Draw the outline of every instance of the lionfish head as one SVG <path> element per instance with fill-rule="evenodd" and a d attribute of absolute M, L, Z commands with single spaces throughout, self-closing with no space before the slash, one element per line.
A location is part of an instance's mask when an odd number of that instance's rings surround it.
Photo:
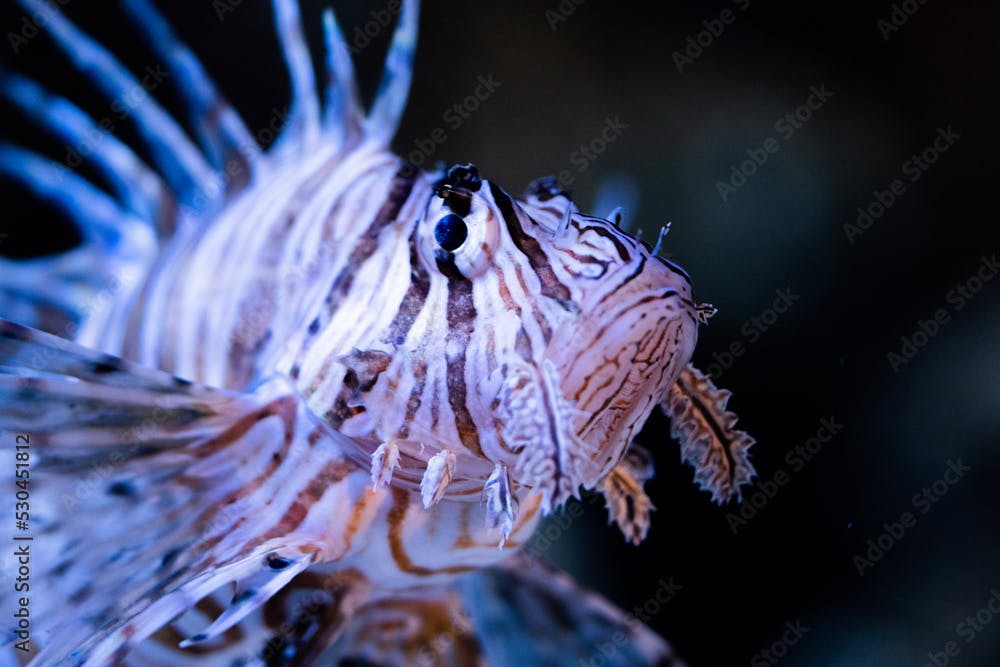
<path fill-rule="evenodd" d="M 512 197 L 494 183 L 481 178 L 473 165 L 453 166 L 438 183 L 417 229 L 416 240 L 424 265 L 443 276 L 447 291 L 448 336 L 438 341 L 449 364 L 462 362 L 464 370 L 448 379 L 462 449 L 490 465 L 481 469 L 480 483 L 527 488 L 542 495 L 541 506 L 546 511 L 598 483 L 616 465 L 653 408 L 661 402 L 694 351 L 697 326 L 708 310 L 693 303 L 690 280 L 682 269 L 656 255 L 648 245 L 626 234 L 612 221 L 582 214 L 551 179 L 536 180 L 520 198 Z"/>

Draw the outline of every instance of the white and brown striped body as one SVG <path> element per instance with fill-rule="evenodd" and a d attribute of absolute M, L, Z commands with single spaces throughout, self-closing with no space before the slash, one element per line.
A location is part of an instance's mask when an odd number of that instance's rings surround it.
<path fill-rule="evenodd" d="M 542 186 L 516 202 L 487 180 L 455 189 L 469 211 L 470 238 L 480 242 L 449 256 L 436 251 L 429 229 L 450 207 L 439 195 L 442 175 L 418 172 L 391 154 L 365 145 L 354 151 L 278 166 L 262 188 L 249 190 L 206 229 L 180 229 L 149 278 L 126 323 L 110 321 L 96 346 L 200 383 L 244 391 L 274 376 L 290 378 L 315 415 L 351 439 L 351 446 L 324 439 L 320 428 L 308 440 L 336 452 L 317 468 L 279 452 L 248 489 L 281 483 L 284 503 L 253 522 L 245 549 L 261 542 L 263 536 L 304 532 L 327 546 L 319 570 L 355 572 L 371 596 L 418 586 L 447 584 L 456 574 L 492 565 L 511 555 L 528 537 L 545 511 L 583 487 L 592 489 L 613 468 L 652 409 L 660 402 L 691 355 L 698 318 L 687 277 L 605 220 L 580 214 L 567 198 Z M 482 498 L 487 479 L 499 463 L 511 471 L 516 516 L 506 537 L 492 525 Z M 455 473 L 441 501 L 425 509 L 419 487 L 430 457 L 445 450 L 456 454 Z M 372 490 L 368 462 L 377 445 L 399 442 L 400 460 L 389 489 Z M 151 646 L 139 651 L 140 660 L 166 648 Z M 523 465 L 534 447 L 551 450 Z M 501 401 L 503 391 L 522 401 Z"/>
<path fill-rule="evenodd" d="M 448 208 L 437 195 L 441 174 L 420 173 L 391 154 L 364 144 L 357 150 L 277 167 L 263 187 L 249 191 L 206 229 L 182 228 L 162 255 L 168 259 L 152 272 L 126 322 L 109 322 L 94 346 L 201 383 L 241 391 L 274 376 L 289 376 L 317 416 L 355 441 L 358 450 L 344 452 L 365 476 L 371 451 L 386 440 L 406 443 L 394 478 L 402 488 L 416 491 L 430 456 L 445 449 L 457 453 L 457 467 L 447 497 L 479 506 L 483 485 L 497 462 L 516 468 L 515 442 L 509 442 L 510 416 L 498 414 L 498 396 L 504 383 L 542 384 L 548 371 L 561 380 L 554 396 L 573 406 L 572 431 L 549 438 L 579 436 L 591 447 L 574 482 L 592 488 L 612 467 L 691 355 L 698 315 L 686 276 L 605 220 L 579 214 L 566 197 L 541 189 L 516 202 L 489 181 L 476 188 L 483 244 L 452 260 L 437 257 L 427 229 Z M 552 406 L 536 405 L 535 412 L 556 411 Z"/>
<path fill-rule="evenodd" d="M 405 1 L 379 92 L 368 116 L 361 116 L 347 49 L 328 14 L 330 61 L 329 119 L 321 128 L 294 2 L 275 0 L 276 17 L 296 93 L 286 142 L 265 154 L 238 145 L 244 133 L 218 122 L 222 98 L 196 100 L 215 149 L 250 170 L 248 182 L 233 185 L 232 196 L 199 210 L 182 206 L 158 221 L 156 248 L 131 263 L 112 306 L 88 314 L 75 342 L 175 376 L 156 375 L 9 327 L 0 338 L 15 359 L 31 344 L 59 349 L 75 363 L 18 371 L 13 389 L 52 401 L 56 417 L 0 411 L 9 424 L 31 423 L 53 448 L 52 499 L 75 483 L 72 475 L 118 445 L 110 470 L 120 479 L 82 504 L 99 529 L 62 526 L 54 509 L 46 520 L 58 547 L 38 566 L 71 596 L 68 610 L 53 596 L 40 611 L 44 659 L 65 656 L 62 645 L 82 647 L 68 657 L 95 664 L 127 658 L 137 664 L 309 663 L 304 653 L 269 662 L 268 646 L 312 650 L 346 635 L 364 637 L 346 621 L 356 610 L 370 629 L 392 626 L 401 608 L 430 619 L 453 606 L 449 596 L 459 575 L 501 563 L 528 539 L 541 517 L 585 488 L 605 493 L 613 517 L 633 542 L 645 535 L 651 504 L 641 489 L 651 467 L 628 448 L 654 407 L 662 404 L 676 422 L 684 458 L 696 464 L 703 484 L 730 498 L 752 473 L 745 453 L 753 439 L 731 428 L 736 418 L 724 411 L 726 395 L 686 367 L 709 308 L 695 304 L 687 274 L 608 220 L 583 214 L 551 181 L 538 181 L 516 199 L 466 165 L 440 173 L 419 172 L 387 148 L 404 106 L 417 23 L 416 2 Z M 72 424 L 78 448 L 65 455 L 56 428 L 64 394 L 93 386 L 94 404 Z M 321 611 L 304 614 L 329 636 L 294 638 L 292 597 L 310 590 Z M 205 189 L 198 160 L 187 147 L 179 159 L 161 166 L 183 186 Z M 90 572 L 110 567 L 121 597 L 90 586 Z M 119 390 L 132 385 L 146 391 L 141 411 Z M 58 15 L 52 22 L 66 41 L 83 39 Z M 91 442 L 93 424 L 122 426 Z M 138 2 L 140 16 L 156 22 L 154 11 Z M 112 79 L 123 74 L 110 65 L 97 73 Z M 148 123 L 168 124 L 150 110 Z M 133 236 L 151 239 L 145 225 Z"/>

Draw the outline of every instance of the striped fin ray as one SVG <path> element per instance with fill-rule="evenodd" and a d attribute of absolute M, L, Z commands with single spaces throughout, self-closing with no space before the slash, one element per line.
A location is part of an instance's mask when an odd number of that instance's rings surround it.
<path fill-rule="evenodd" d="M 368 139 L 386 147 L 395 135 L 404 111 L 412 79 L 414 54 L 416 46 L 419 21 L 419 0 L 403 0 L 400 15 L 393 36 L 376 96 L 366 120 L 366 132 Z"/>
<path fill-rule="evenodd" d="M 220 193 L 220 175 L 209 166 L 201 153 L 171 116 L 146 92 L 139 96 L 131 110 L 139 133 L 150 149 L 154 161 L 182 202 L 199 209 L 216 199 Z M 112 54 L 69 21 L 61 12 L 42 0 L 16 0 L 30 14 L 46 17 L 47 27 L 55 42 L 75 66 L 91 80 L 103 93 L 112 98 L 123 99 L 132 91 L 144 90 L 137 80 Z"/>
<path fill-rule="evenodd" d="M 17 180 L 30 189 L 37 195 L 58 206 L 78 224 L 84 238 L 84 242 L 100 246 L 110 251 L 133 246 L 145 247 L 151 241 L 148 225 L 123 210 L 115 200 L 70 170 L 57 163 L 34 152 L 5 143 L 0 143 L 0 170 L 6 177 Z"/>
<path fill-rule="evenodd" d="M 230 605 L 209 628 L 179 643 L 179 648 L 186 648 L 207 642 L 218 637 L 230 627 L 255 611 L 292 578 L 313 563 L 321 547 L 317 544 L 306 541 L 300 543 L 293 537 L 264 544 L 235 561 L 213 566 L 192 579 L 162 595 L 126 623 L 120 623 L 110 631 L 102 629 L 69 656 L 85 667 L 99 667 L 110 664 L 117 664 L 136 646 L 181 613 L 223 586 L 236 581 L 266 581 L 265 585 L 250 595 L 245 595 L 247 588 L 237 594 Z M 291 564 L 279 573 L 272 572 L 267 564 L 278 558 Z M 47 654 L 43 650 L 38 659 Z"/>
<path fill-rule="evenodd" d="M 353 63 L 342 32 L 331 8 L 326 8 L 323 13 L 323 21 L 326 56 L 326 72 L 327 80 L 325 88 L 326 108 L 323 122 L 325 130 L 330 134 L 334 143 L 341 146 L 349 144 L 361 136 L 364 117 L 358 91 Z"/>
<path fill-rule="evenodd" d="M 238 183 L 227 183 L 230 191 L 240 189 L 253 175 L 261 160 L 261 151 L 239 115 L 222 95 L 205 71 L 201 63 L 185 44 L 179 40 L 165 19 L 149 0 L 122 0 L 123 7 L 134 25 L 147 39 L 150 46 L 165 62 L 178 81 L 177 89 L 182 92 L 201 142 L 215 170 L 226 175 L 235 174 L 242 177 Z"/>
<path fill-rule="evenodd" d="M 92 298 L 101 293 L 102 286 L 93 279 L 103 270 L 103 260 L 95 254 L 78 248 L 55 258 L 47 257 L 33 260 L 15 261 L 0 258 L 0 275 L 3 279 L 0 289 L 0 315 L 38 329 L 65 337 L 72 337 L 76 332 L 83 315 L 93 310 L 85 308 Z M 109 281 L 104 287 L 109 291 L 117 285 Z M 51 281 L 58 281 L 59 289 L 51 288 Z M 95 300 L 94 307 L 101 305 Z"/>
<path fill-rule="evenodd" d="M 40 197 L 52 202 L 66 213 L 81 229 L 85 245 L 64 256 L 18 262 L 0 258 L 0 314 L 21 316 L 21 320 L 68 336 L 86 317 L 100 313 L 107 317 L 124 312 L 129 302 L 129 295 L 156 251 L 153 233 L 146 222 L 122 209 L 115 200 L 66 168 L 33 152 L 0 142 L 0 175 L 22 183 Z M 106 298 L 117 292 L 119 299 Z"/>
<path fill-rule="evenodd" d="M 159 220 L 173 204 L 173 196 L 166 189 L 162 179 L 141 160 L 130 147 L 102 128 L 77 106 L 65 98 L 55 95 L 37 83 L 4 68 L 0 68 L 0 94 L 34 122 L 42 126 L 60 140 L 71 146 L 93 145 L 87 157 L 108 181 L 117 197 L 133 215 L 148 221 Z"/>
<path fill-rule="evenodd" d="M 242 577 L 234 577 L 229 573 L 221 583 L 229 583 L 225 580 L 240 579 L 239 587 L 233 596 L 230 606 L 206 629 L 181 643 L 180 649 L 206 642 L 216 638 L 258 609 L 295 577 L 315 561 L 315 551 L 311 551 L 307 548 L 293 558 L 268 554 L 266 548 L 263 554 L 258 554 L 246 560 L 249 567 Z M 265 570 L 259 567 L 260 555 L 265 555 L 268 566 Z M 219 586 L 204 586 L 207 594 Z M 291 551 L 286 545 L 282 553 L 286 554 Z"/>
<path fill-rule="evenodd" d="M 316 82 L 309 51 L 304 35 L 298 0 L 272 0 L 276 27 L 291 81 L 292 93 L 292 100 L 287 124 L 274 149 L 277 154 L 282 155 L 295 148 L 305 146 L 319 134 L 319 104 L 316 88 Z"/>
<path fill-rule="evenodd" d="M 346 469 L 335 434 L 321 429 L 283 379 L 276 379 L 247 396 L 201 386 L 94 351 L 56 337 L 0 320 L 0 431 L 30 434 L 33 485 L 31 527 L 47 545 L 32 562 L 39 579 L 69 594 L 70 605 L 61 596 L 41 594 L 34 598 L 38 621 L 32 634 L 41 647 L 36 663 L 102 665 L 117 662 L 134 646 L 209 594 L 234 581 L 237 592 L 230 605 L 193 643 L 208 641 L 261 606 L 297 573 L 314 563 L 326 547 L 320 526 L 300 521 L 284 524 L 291 505 L 319 471 Z M 94 582 L 94 572 L 114 571 L 116 586 L 112 589 Z"/>
<path fill-rule="evenodd" d="M 713 500 L 720 504 L 741 496 L 740 487 L 750 482 L 755 475 L 755 470 L 749 460 L 749 450 L 756 441 L 746 432 L 735 429 L 736 415 L 726 409 L 731 392 L 716 388 L 709 377 L 689 364 L 680 374 L 677 381 L 661 404 L 661 408 L 671 421 L 671 435 L 680 442 L 682 460 L 695 468 L 695 480 L 702 490 L 711 491 Z"/>

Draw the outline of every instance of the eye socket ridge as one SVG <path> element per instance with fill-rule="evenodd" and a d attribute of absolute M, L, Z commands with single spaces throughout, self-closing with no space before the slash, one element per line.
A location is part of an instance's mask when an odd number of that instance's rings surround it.
<path fill-rule="evenodd" d="M 435 241 L 440 248 L 448 252 L 453 252 L 457 250 L 464 244 L 468 237 L 468 227 L 464 219 L 460 216 L 454 213 L 448 213 L 441 217 L 435 224 L 433 232 Z"/>

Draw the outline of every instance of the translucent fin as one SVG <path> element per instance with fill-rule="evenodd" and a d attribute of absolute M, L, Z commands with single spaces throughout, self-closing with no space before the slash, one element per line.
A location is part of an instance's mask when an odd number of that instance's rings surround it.
<path fill-rule="evenodd" d="M 46 29 L 73 64 L 110 98 L 135 100 L 130 110 L 140 135 L 151 150 L 154 162 L 182 201 L 199 209 L 212 202 L 221 192 L 219 175 L 211 169 L 200 152 L 176 122 L 155 101 L 127 69 L 109 52 L 75 26 L 50 4 L 39 0 L 16 0 L 28 13 L 46 17 Z M 144 91 L 139 96 L 135 91 Z"/>
<path fill-rule="evenodd" d="M 250 554 L 228 563 L 207 569 L 195 577 L 161 595 L 129 621 L 110 630 L 103 629 L 72 654 L 84 667 L 101 667 L 111 664 L 118 664 L 130 650 L 172 619 L 226 584 L 241 580 L 254 580 L 262 574 L 270 575 L 267 586 L 248 597 L 242 604 L 238 597 L 207 630 L 179 643 L 179 649 L 197 645 L 216 637 L 264 603 L 289 581 L 290 575 L 269 573 L 267 563 L 275 552 L 273 542 L 255 548 Z M 288 571 L 293 576 L 310 565 L 320 550 L 320 545 L 308 543 L 296 544 L 295 537 L 285 539 L 279 553 L 287 555 L 294 564 Z"/>
<path fill-rule="evenodd" d="M 126 13 L 156 54 L 165 61 L 189 110 L 199 139 L 216 171 L 233 180 L 226 187 L 230 192 L 241 189 L 251 178 L 261 159 L 261 151 L 238 114 L 215 86 L 198 59 L 177 37 L 165 19 L 149 0 L 122 0 Z"/>
<path fill-rule="evenodd" d="M 353 470 L 342 456 L 342 440 L 313 419 L 286 381 L 275 379 L 247 396 L 201 386 L 5 321 L 0 321 L 0 431 L 29 434 L 33 489 L 30 529 L 45 538 L 46 548 L 33 555 L 33 574 L 46 584 L 47 595 L 33 597 L 33 638 L 41 647 L 36 664 L 116 664 L 137 643 L 223 585 L 240 581 L 257 590 L 251 597 L 256 607 L 289 579 L 280 572 L 300 569 L 320 556 L 333 560 L 320 529 L 300 520 L 283 525 L 289 507 L 318 474 Z M 243 616 L 239 604 L 212 627 L 213 632 Z M 94 572 L 107 572 L 107 578 L 94 578 Z"/>
<path fill-rule="evenodd" d="M 127 213 L 109 196 L 69 170 L 35 153 L 6 144 L 0 144 L 0 175 L 21 183 L 38 196 L 51 202 L 66 213 L 81 231 L 86 248 L 65 259 L 57 257 L 25 261 L 0 260 L 0 312 L 17 316 L 30 323 L 48 322 L 47 328 L 74 326 L 87 317 L 97 316 L 108 317 L 112 310 L 127 307 L 130 290 L 136 286 L 155 255 L 156 247 L 152 232 L 146 222 Z M 112 294 L 121 295 L 120 300 L 109 299 Z"/>
<path fill-rule="evenodd" d="M 110 318 L 128 307 L 130 296 L 154 259 L 157 243 L 149 223 L 123 210 L 115 200 L 68 169 L 32 152 L 0 142 L 0 176 L 19 182 L 41 198 L 51 202 L 63 211 L 79 227 L 84 244 L 68 257 L 48 257 L 26 261 L 0 260 L 0 315 L 17 317 L 23 322 L 41 325 L 62 335 L 76 333 L 75 327 L 89 317 Z"/>
<path fill-rule="evenodd" d="M 475 573 L 463 579 L 461 586 L 462 597 L 489 665 L 544 665 L 554 667 L 573 667 L 596 664 L 612 667 L 631 667 L 637 665 L 661 665 L 665 667 L 682 667 L 684 663 L 666 642 L 634 616 L 626 613 L 595 593 L 585 590 L 567 575 L 521 552 L 505 561 L 502 566 Z"/>
<path fill-rule="evenodd" d="M 43 127 L 68 146 L 87 147 L 86 153 L 78 158 L 91 161 L 108 181 L 117 197 L 133 215 L 151 221 L 157 220 L 163 215 L 162 210 L 171 208 L 172 196 L 166 189 L 158 174 L 153 171 L 126 145 L 95 123 L 88 115 L 67 99 L 52 94 L 35 82 L 0 67 L 0 95 L 24 112 L 26 116 Z M 78 156 L 67 154 L 67 163 Z"/>
<path fill-rule="evenodd" d="M 19 261 L 0 258 L 0 316 L 64 338 L 74 339 L 85 319 L 106 312 L 110 305 L 111 296 L 118 288 L 117 282 L 107 274 L 107 264 L 100 254 L 89 248 L 80 247 L 58 256 Z"/>
<path fill-rule="evenodd" d="M 413 62 L 417 38 L 419 19 L 419 0 L 403 0 L 400 15 L 393 36 L 376 96 L 366 121 L 366 137 L 380 145 L 388 145 L 396 133 L 405 108 L 412 79 Z"/>
<path fill-rule="evenodd" d="M 356 82 L 355 71 L 349 50 L 332 8 L 326 8 L 323 14 L 323 20 L 326 54 L 326 108 L 324 118 L 324 128 L 331 136 L 335 144 L 342 146 L 350 144 L 361 136 L 364 118 Z"/>
<path fill-rule="evenodd" d="M 626 539 L 634 545 L 638 545 L 646 538 L 650 525 L 651 514 L 655 508 L 643 488 L 645 483 L 653 477 L 654 473 L 652 458 L 647 451 L 632 443 L 623 458 L 600 484 L 598 488 L 604 497 L 609 516 L 609 522 L 613 521 L 618 525 Z"/>
<path fill-rule="evenodd" d="M 702 490 L 710 491 L 713 500 L 720 504 L 740 497 L 740 487 L 750 482 L 756 473 L 749 459 L 749 450 L 756 441 L 743 431 L 734 428 L 738 418 L 725 408 L 732 393 L 715 387 L 711 380 L 690 364 L 681 373 L 661 407 L 671 421 L 671 435 L 680 442 L 682 460 L 695 468 L 695 480 Z"/>
<path fill-rule="evenodd" d="M 85 242 L 98 245 L 106 249 L 109 254 L 121 251 L 121 246 L 142 243 L 139 238 L 150 240 L 149 227 L 143 220 L 129 215 L 115 200 L 70 170 L 36 153 L 5 143 L 0 143 L 0 174 L 20 182 L 40 197 L 55 204 L 69 216 L 78 225 Z"/>
<path fill-rule="evenodd" d="M 319 104 L 317 96 L 315 77 L 308 48 L 303 31 L 298 0 L 273 0 L 276 27 L 291 80 L 292 98 L 288 122 L 278 141 L 278 146 L 275 150 L 280 153 L 287 149 L 288 144 L 306 145 L 319 134 Z"/>
<path fill-rule="evenodd" d="M 236 591 L 229 606 L 206 630 L 181 642 L 180 647 L 184 648 L 214 639 L 259 608 L 298 574 L 306 569 L 315 560 L 315 552 L 305 551 L 291 555 L 286 547 L 281 553 L 269 553 L 267 558 L 252 558 L 253 569 L 241 577 Z M 274 562 L 279 562 L 281 566 L 275 566 Z M 214 590 L 215 586 L 208 590 Z"/>

